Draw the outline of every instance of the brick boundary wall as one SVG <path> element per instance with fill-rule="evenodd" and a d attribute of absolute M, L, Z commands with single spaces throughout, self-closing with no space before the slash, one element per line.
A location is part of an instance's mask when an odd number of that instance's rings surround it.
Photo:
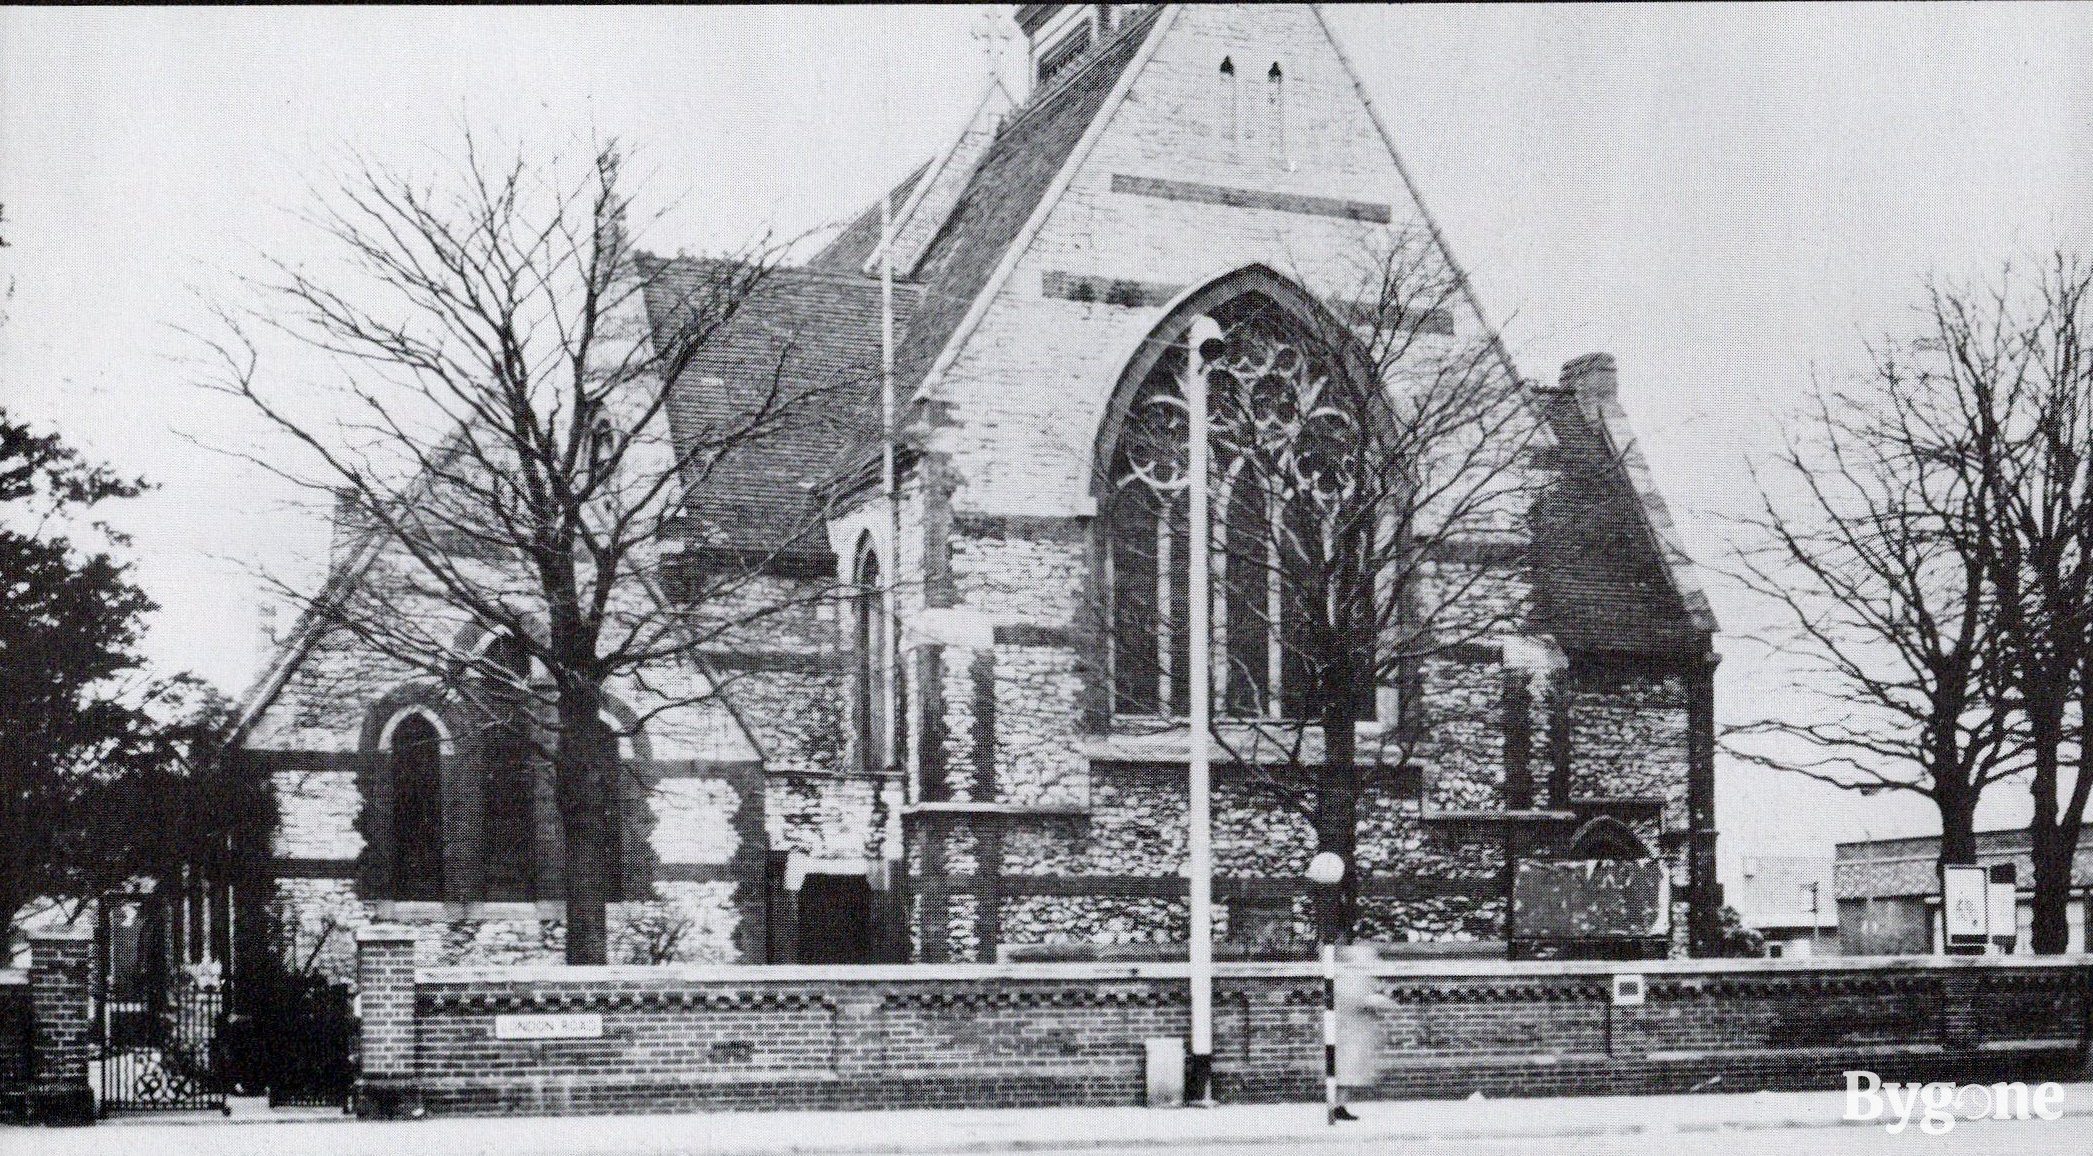
<path fill-rule="evenodd" d="M 411 969 L 411 945 L 378 929 L 362 940 L 363 1073 L 357 1109 L 367 1115 L 623 1112 L 652 1110 L 935 1107 L 1140 1104 L 1145 1088 L 1143 1040 L 1187 1033 L 1184 964 L 1030 964 L 831 967 L 498 967 Z M 2093 956 L 2037 959 L 1941 959 L 1379 963 L 1373 971 L 1393 1006 L 1381 1013 L 1381 1098 L 1831 1088 L 1846 1069 L 1869 1068 L 1888 1080 L 2084 1079 Z M 1321 1095 L 1320 984 L 1312 963 L 1222 964 L 1215 989 L 1216 1096 L 1230 1102 L 1312 1101 Z M 600 1038 L 498 1040 L 496 1016 L 550 1014 L 600 1017 Z M 1616 1006 L 1611 976 L 1633 970 L 1647 979 L 1644 1004 Z"/>
<path fill-rule="evenodd" d="M 25 1117 L 27 1090 L 31 1072 L 29 1050 L 32 1033 L 30 1017 L 32 1013 L 28 973 L 26 969 L 0 969 L 0 1123 L 18 1123 Z"/>
<path fill-rule="evenodd" d="M 0 970 L 0 1121 L 62 1125 L 92 1124 L 96 1114 L 89 1078 L 91 1011 L 90 972 L 93 950 L 91 930 L 67 928 L 30 933 L 30 967 L 26 970 Z"/>

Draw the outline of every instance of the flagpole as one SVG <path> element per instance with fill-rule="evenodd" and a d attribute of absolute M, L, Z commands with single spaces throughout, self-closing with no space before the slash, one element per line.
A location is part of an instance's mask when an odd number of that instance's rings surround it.
<path fill-rule="evenodd" d="M 881 569 L 882 652 L 877 658 L 884 668 L 880 764 L 881 783 L 901 778 L 895 762 L 900 724 L 897 708 L 900 671 L 897 591 L 900 563 L 899 549 L 901 520 L 897 454 L 898 410 L 894 376 L 895 359 L 892 244 L 893 238 L 892 191 L 881 198 L 881 232 L 879 264 L 881 311 L 882 488 L 888 515 L 886 563 Z M 888 809 L 886 856 L 896 863 L 902 857 L 899 807 Z M 906 785 L 901 788 L 906 802 Z"/>
<path fill-rule="evenodd" d="M 1209 425 L 1206 359 L 1218 351 L 1222 333 L 1211 317 L 1197 316 L 1189 329 L 1184 391 L 1189 407 L 1189 510 L 1191 554 L 1188 567 L 1190 678 L 1188 842 L 1189 908 L 1189 968 L 1191 1007 L 1191 1045 L 1186 1077 L 1186 1102 L 1212 1105 L 1212 915 L 1211 798 L 1209 746 L 1211 680 L 1209 466 Z"/>

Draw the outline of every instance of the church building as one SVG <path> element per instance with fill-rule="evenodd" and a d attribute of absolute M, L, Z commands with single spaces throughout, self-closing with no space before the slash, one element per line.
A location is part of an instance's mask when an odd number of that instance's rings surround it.
<path fill-rule="evenodd" d="M 801 264 L 777 270 L 676 381 L 668 424 L 689 426 L 771 364 L 809 380 L 893 368 L 893 488 L 883 442 L 836 431 L 883 427 L 878 390 L 837 397 L 853 418 L 766 449 L 687 500 L 709 537 L 680 546 L 689 565 L 756 556 L 783 610 L 690 666 L 610 687 L 624 730 L 609 951 L 613 962 L 946 962 L 1168 951 L 1187 935 L 1187 546 L 1136 420 L 1174 397 L 1196 324 L 1220 326 L 1210 363 L 1238 365 L 1253 327 L 1276 345 L 1335 329 L 1400 336 L 1424 358 L 1473 349 L 1516 390 L 1500 475 L 1536 480 L 1482 535 L 1436 543 L 1430 573 L 1486 626 L 1357 679 L 1357 758 L 1378 763 L 1357 799 L 1357 938 L 1429 951 L 1645 957 L 1689 953 L 1716 939 L 1712 615 L 1622 414 L 1614 359 L 1591 353 L 1538 380 L 1520 377 L 1446 248 L 1358 74 L 1313 6 L 1034 4 L 1014 8 L 1029 57 L 1026 93 L 993 85 L 956 138 Z M 241 706 L 239 757 L 273 784 L 279 811 L 262 902 L 303 959 L 350 979 L 356 928 L 379 922 L 416 928 L 424 964 L 558 961 L 564 938 L 562 838 L 547 769 L 482 736 L 442 691 L 311 621 L 286 642 Z M 1267 745 L 1306 701 L 1277 585 L 1236 569 L 1214 578 L 1215 730 L 1266 738 L 1216 744 L 1213 801 L 1216 932 L 1223 954 L 1293 953 L 1314 942 L 1316 815 L 1299 804 L 1326 740 L 1310 726 L 1294 750 Z M 1458 289 L 1393 322 L 1361 268 L 1404 245 Z M 1216 541 L 1244 540 L 1279 519 L 1221 489 L 1213 507 Z M 387 549 L 343 518 L 332 583 L 354 583 Z M 674 260 L 648 295 L 650 326 L 675 327 L 677 278 L 703 276 L 703 262 Z M 648 699 L 672 683 L 716 686 L 706 701 L 659 711 Z M 1328 371 L 1358 386 L 1364 358 L 1338 351 Z M 496 654 L 501 639 L 461 638 L 461 648 Z"/>

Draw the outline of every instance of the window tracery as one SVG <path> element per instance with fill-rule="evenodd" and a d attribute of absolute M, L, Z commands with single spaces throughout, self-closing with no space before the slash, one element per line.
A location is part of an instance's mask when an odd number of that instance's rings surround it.
<path fill-rule="evenodd" d="M 1335 596 L 1345 559 L 1358 551 L 1341 536 L 1355 532 L 1359 406 L 1341 391 L 1352 388 L 1296 322 L 1266 299 L 1250 294 L 1213 311 L 1225 333 L 1224 348 L 1208 369 L 1212 459 L 1215 695 L 1221 711 L 1237 717 L 1301 717 L 1312 709 L 1331 647 L 1314 632 L 1332 617 L 1315 599 Z M 1130 401 L 1109 468 L 1106 508 L 1115 715 L 1177 715 L 1187 713 L 1189 540 L 1186 463 L 1189 415 L 1181 388 L 1187 353 L 1177 346 L 1163 352 Z M 1374 715 L 1370 669 L 1359 669 L 1349 693 L 1361 695 L 1362 718 Z"/>

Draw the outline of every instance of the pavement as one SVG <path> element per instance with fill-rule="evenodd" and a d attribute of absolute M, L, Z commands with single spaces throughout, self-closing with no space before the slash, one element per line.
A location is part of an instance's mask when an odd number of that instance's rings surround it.
<path fill-rule="evenodd" d="M 1360 1121 L 1330 1126 L 1320 1105 L 1231 1105 L 1212 1108 L 1150 1109 L 1139 1107 L 677 1114 L 580 1117 L 435 1118 L 394 1122 L 361 1121 L 322 1109 L 278 1110 L 244 1104 L 231 1118 L 212 1113 L 123 1116 L 94 1127 L 63 1129 L 0 1127 L 0 1156 L 84 1156 L 130 1152 L 207 1156 L 372 1156 L 407 1151 L 477 1156 L 834 1156 L 845 1154 L 1035 1152 L 1326 1146 L 1380 1150 L 1394 1147 L 1485 1146 L 1554 1151 L 1580 1142 L 1603 1147 L 1722 1150 L 1724 1136 L 1756 1151 L 1781 1146 L 1780 1135 L 1834 1130 L 1852 1140 L 1863 1140 L 1852 1128 L 1882 1134 L 1881 1126 L 1843 1122 L 1844 1091 L 1486 1100 L 1373 1102 L 1356 1106 Z M 2065 1085 L 2064 1121 L 2029 1123 L 2061 1138 L 2085 1136 L 2093 1110 L 2093 1084 Z M 2009 1125 L 1980 1121 L 1959 1125 L 1953 1139 L 1979 1142 L 1985 1130 Z M 1919 1140 L 1916 1115 L 1908 1139 Z"/>

